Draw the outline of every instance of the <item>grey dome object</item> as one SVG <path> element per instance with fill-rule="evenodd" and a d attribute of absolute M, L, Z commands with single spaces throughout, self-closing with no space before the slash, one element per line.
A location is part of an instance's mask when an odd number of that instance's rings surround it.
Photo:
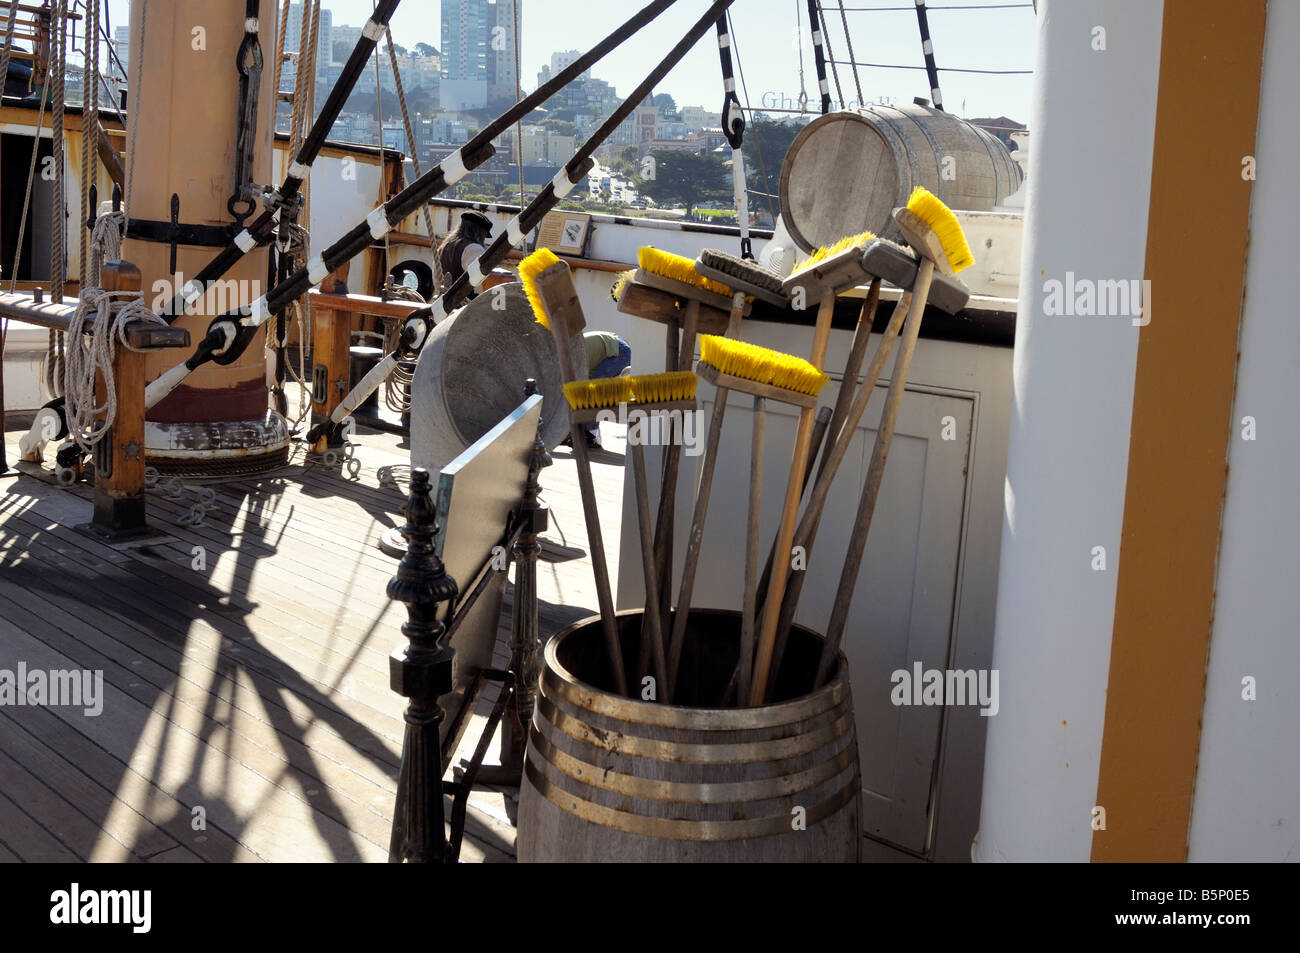
<path fill-rule="evenodd" d="M 542 397 L 543 439 L 548 449 L 554 449 L 569 433 L 569 420 L 561 373 L 551 332 L 537 323 L 520 283 L 512 282 L 486 291 L 435 326 L 422 349 L 412 383 L 410 435 L 411 463 L 436 474 L 522 403 L 526 379 L 535 378 Z M 580 335 L 572 342 L 576 368 L 586 368 L 586 350 Z"/>

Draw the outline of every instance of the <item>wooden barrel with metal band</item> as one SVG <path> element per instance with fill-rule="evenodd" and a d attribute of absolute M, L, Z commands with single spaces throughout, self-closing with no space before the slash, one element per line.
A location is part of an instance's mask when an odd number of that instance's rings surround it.
<path fill-rule="evenodd" d="M 707 708 L 664 705 L 605 692 L 579 676 L 602 678 L 601 631 L 598 620 L 587 620 L 560 633 L 547 646 L 521 788 L 517 849 L 521 862 L 590 861 L 688 862 L 858 860 L 861 835 L 859 805 L 860 777 L 851 695 L 844 668 L 820 691 L 754 708 Z M 714 690 L 725 686 L 725 661 L 739 636 L 739 614 L 720 610 L 693 610 L 687 638 L 706 644 L 687 661 L 715 669 Z M 791 634 L 790 671 L 798 676 L 822 639 L 800 628 Z M 634 647 L 640 612 L 619 613 L 620 627 L 628 647 Z"/>

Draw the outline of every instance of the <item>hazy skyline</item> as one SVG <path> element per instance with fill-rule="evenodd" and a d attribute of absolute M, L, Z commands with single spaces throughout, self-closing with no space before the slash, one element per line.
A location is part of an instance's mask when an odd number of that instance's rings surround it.
<path fill-rule="evenodd" d="M 755 109 L 797 99 L 800 90 L 798 46 L 794 43 L 798 10 L 805 82 L 811 111 L 817 110 L 817 84 L 804 0 L 736 0 L 732 8 L 734 45 L 747 84 L 749 102 Z M 1035 16 L 1030 3 L 993 9 L 950 9 L 985 5 L 985 0 L 945 0 L 928 15 L 938 67 L 990 70 L 1027 70 L 1033 67 Z M 643 5 L 642 0 L 619 0 L 584 7 L 584 16 L 574 16 L 572 0 L 522 0 L 520 34 L 523 87 L 534 88 L 538 71 L 557 50 L 589 48 Z M 854 0 L 844 3 L 856 62 L 921 67 L 923 62 L 915 12 L 909 0 Z M 703 2 L 678 3 L 593 69 L 593 75 L 612 83 L 622 96 L 631 91 L 704 10 Z M 940 82 L 947 110 L 971 116 L 1007 115 L 1024 123 L 1028 118 L 1033 76 L 940 72 Z M 716 43 L 711 31 L 673 70 L 656 91 L 670 93 L 678 104 L 720 109 L 723 96 Z M 902 103 L 928 94 L 929 84 L 924 70 L 863 67 L 858 71 L 864 98 L 871 102 L 887 96 Z M 399 6 L 391 22 L 395 41 L 406 47 L 422 41 L 441 47 L 441 0 L 408 0 Z M 329 0 L 322 6 L 332 11 L 334 25 L 362 25 L 372 10 L 372 0 Z M 837 61 L 849 59 L 839 1 L 824 5 L 831 49 Z M 839 65 L 840 82 L 846 102 L 858 99 L 851 67 Z M 129 0 L 108 0 L 114 25 L 125 22 Z M 839 94 L 831 78 L 832 104 L 838 109 Z M 279 7 L 279 0 L 263 0 L 263 8 Z M 738 75 L 738 95 L 747 100 Z"/>

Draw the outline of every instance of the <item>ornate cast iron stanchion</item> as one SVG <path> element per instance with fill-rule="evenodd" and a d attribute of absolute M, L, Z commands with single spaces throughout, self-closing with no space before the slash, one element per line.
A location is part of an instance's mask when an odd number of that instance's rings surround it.
<path fill-rule="evenodd" d="M 402 531 L 408 549 L 387 589 L 388 596 L 407 605 L 408 620 L 401 628 L 410 645 L 395 650 L 390 657 L 390 687 L 410 700 L 404 718 L 406 725 L 390 846 L 390 862 L 444 862 L 451 859 L 444 826 L 443 769 L 438 727 L 445 715 L 437 699 L 451 690 L 453 649 L 441 643 L 446 628 L 436 615 L 441 604 L 456 598 L 457 585 L 436 554 L 434 542 L 437 532 L 429 471 L 416 467 L 412 472 L 406 523 Z"/>

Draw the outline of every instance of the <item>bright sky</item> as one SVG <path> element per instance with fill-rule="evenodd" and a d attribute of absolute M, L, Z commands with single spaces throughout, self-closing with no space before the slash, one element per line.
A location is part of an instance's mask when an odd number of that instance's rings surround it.
<path fill-rule="evenodd" d="M 817 87 L 804 0 L 736 0 L 732 8 L 734 39 L 752 106 L 779 104 L 780 97 L 796 100 L 799 93 L 799 50 L 794 37 L 801 36 L 805 78 L 810 104 L 816 109 Z M 1028 0 L 1012 0 L 996 9 L 951 9 L 995 4 L 998 0 L 937 0 L 928 14 L 937 66 L 987 70 L 1030 70 L 1034 60 L 1035 15 Z M 588 49 L 644 4 L 638 0 L 606 0 L 596 3 L 567 0 L 522 0 L 521 45 L 524 87 L 533 88 L 537 72 L 555 50 Z M 855 59 L 860 63 L 924 65 L 913 0 L 844 0 Z M 593 75 L 612 83 L 621 95 L 630 92 L 706 8 L 702 0 L 683 0 L 593 69 Z M 1005 115 L 1023 122 L 1028 120 L 1032 76 L 940 72 L 940 82 L 947 110 L 973 117 Z M 716 111 L 723 101 L 718 56 L 711 34 L 677 65 L 656 92 L 669 92 L 680 105 L 701 105 Z M 888 97 L 909 103 L 913 96 L 929 96 L 925 70 L 862 67 L 859 74 L 864 97 L 869 101 Z M 406 47 L 422 40 L 440 48 L 440 0 L 404 0 L 391 21 L 396 42 Z M 372 9 L 372 0 L 326 0 L 336 25 L 361 25 Z M 839 0 L 824 0 L 831 49 L 836 59 L 848 60 Z M 845 101 L 857 100 L 851 67 L 839 66 Z M 113 24 L 124 23 L 128 0 L 109 0 Z M 801 16 L 802 30 L 796 34 L 796 9 Z M 278 0 L 262 0 L 263 7 L 279 6 Z M 831 96 L 838 106 L 835 84 L 831 78 Z"/>

